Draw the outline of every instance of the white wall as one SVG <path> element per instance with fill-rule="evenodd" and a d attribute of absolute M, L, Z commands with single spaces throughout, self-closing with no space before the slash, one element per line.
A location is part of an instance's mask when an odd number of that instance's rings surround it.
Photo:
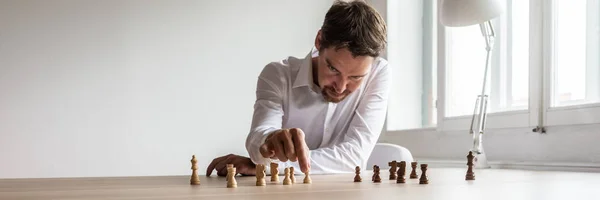
<path fill-rule="evenodd" d="M 129 0 L 92 1 L 60 0 L 46 1 L 0 0 L 0 178 L 107 176 L 137 176 L 190 174 L 190 155 L 197 154 L 201 174 L 214 157 L 229 153 L 246 155 L 244 144 L 251 120 L 256 77 L 266 63 L 290 56 L 304 56 L 311 48 L 317 31 L 332 1 L 314 0 L 267 0 L 253 1 L 241 0 L 213 1 L 171 0 L 155 1 Z"/>

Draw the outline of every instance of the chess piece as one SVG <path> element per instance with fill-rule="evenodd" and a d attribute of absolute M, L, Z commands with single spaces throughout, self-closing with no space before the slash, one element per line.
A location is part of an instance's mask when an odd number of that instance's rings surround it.
<path fill-rule="evenodd" d="M 377 165 L 373 165 L 373 169 L 372 167 L 373 171 L 372 180 L 373 182 L 375 180 L 376 172 Z"/>
<path fill-rule="evenodd" d="M 406 163 L 405 161 L 401 161 L 399 165 L 400 165 L 398 170 L 397 173 L 397 181 L 395 182 L 400 183 L 406 183 L 405 178 Z"/>
<path fill-rule="evenodd" d="M 291 183 L 294 184 L 296 183 L 296 179 L 294 173 L 294 167 L 290 167 L 290 175 Z"/>
<path fill-rule="evenodd" d="M 359 166 L 356 166 L 355 169 L 355 173 L 354 182 L 362 182 L 362 178 L 360 176 L 360 171 L 361 171 Z"/>
<path fill-rule="evenodd" d="M 266 174 L 265 169 L 266 168 L 264 164 L 257 164 L 256 167 L 256 186 L 265 186 L 266 184 L 265 178 Z"/>
<path fill-rule="evenodd" d="M 426 174 L 427 169 L 428 165 L 426 164 L 421 164 L 421 172 L 422 170 L 421 176 L 419 182 L 419 184 L 428 184 L 428 178 Z"/>
<path fill-rule="evenodd" d="M 236 172 L 236 168 L 232 165 L 234 164 L 228 164 L 226 165 L 227 167 L 227 188 L 235 188 L 237 187 L 237 183 L 235 178 Z"/>
<path fill-rule="evenodd" d="M 276 163 L 271 163 L 270 165 L 271 181 L 272 182 L 279 182 L 279 176 L 278 178 L 279 173 L 278 168 L 278 164 Z"/>
<path fill-rule="evenodd" d="M 473 170 L 473 165 L 474 165 L 473 161 L 474 157 L 471 151 L 469 151 L 469 153 L 467 157 L 468 159 L 467 166 L 468 164 L 468 169 L 466 175 L 466 180 L 475 180 L 475 174 Z"/>
<path fill-rule="evenodd" d="M 396 180 L 397 176 L 396 172 L 397 170 L 397 162 L 398 161 L 394 160 L 391 162 L 387 164 L 390 166 L 389 173 L 390 173 L 389 176 L 389 180 Z"/>
<path fill-rule="evenodd" d="M 192 174 L 190 180 L 190 184 L 193 185 L 200 185 L 200 181 L 197 170 L 198 170 L 197 161 L 197 160 L 194 154 L 191 160 L 192 168 L 191 166 L 192 172 Z"/>
<path fill-rule="evenodd" d="M 285 168 L 284 175 L 283 185 L 291 185 L 292 183 L 290 176 L 290 168 Z"/>
<path fill-rule="evenodd" d="M 311 184 L 312 182 L 312 181 L 310 177 L 308 170 L 305 174 L 305 177 L 303 181 L 304 184 Z"/>
<path fill-rule="evenodd" d="M 382 182 L 381 181 L 380 174 L 380 167 L 378 166 L 376 166 L 374 175 L 373 182 L 378 183 Z"/>
<path fill-rule="evenodd" d="M 417 162 L 411 162 L 411 164 L 412 170 L 409 178 L 412 179 L 417 179 L 418 177 L 416 170 L 417 166 Z"/>

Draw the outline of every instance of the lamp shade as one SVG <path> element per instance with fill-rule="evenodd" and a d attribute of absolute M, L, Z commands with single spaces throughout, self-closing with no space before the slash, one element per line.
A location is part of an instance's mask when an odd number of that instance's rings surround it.
<path fill-rule="evenodd" d="M 439 12 L 440 21 L 443 25 L 451 27 L 466 26 L 478 24 L 488 21 L 492 19 L 501 15 L 503 11 L 503 8 L 501 2 L 497 0 L 442 0 L 441 8 Z"/>

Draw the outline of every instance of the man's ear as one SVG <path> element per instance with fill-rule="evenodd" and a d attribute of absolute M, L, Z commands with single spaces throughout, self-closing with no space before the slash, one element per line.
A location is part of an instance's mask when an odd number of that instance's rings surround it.
<path fill-rule="evenodd" d="M 322 32 L 320 29 L 317 34 L 315 39 L 315 43 L 314 46 L 315 46 L 317 50 L 320 50 L 321 42 L 321 36 Z"/>

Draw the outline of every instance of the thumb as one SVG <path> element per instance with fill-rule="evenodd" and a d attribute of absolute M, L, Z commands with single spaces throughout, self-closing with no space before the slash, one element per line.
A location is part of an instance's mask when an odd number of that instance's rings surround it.
<path fill-rule="evenodd" d="M 262 145 L 261 145 L 259 149 L 261 154 L 264 158 L 270 158 L 275 156 L 275 152 L 269 148 L 267 144 L 266 143 Z"/>

